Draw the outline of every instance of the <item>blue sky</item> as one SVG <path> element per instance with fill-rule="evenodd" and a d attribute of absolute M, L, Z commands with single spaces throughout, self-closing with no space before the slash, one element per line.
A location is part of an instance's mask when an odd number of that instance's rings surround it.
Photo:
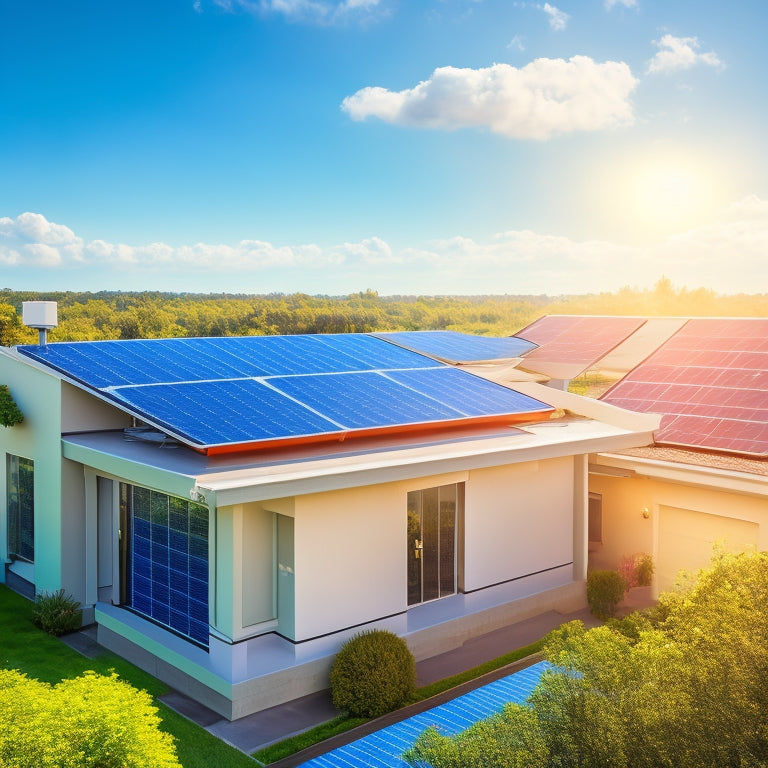
<path fill-rule="evenodd" d="M 768 116 L 766 92 L 768 7 L 764 1 L 558 0 L 552 3 L 500 0 L 134 0 L 0 0 L 0 287 L 17 289 L 222 291 L 252 293 L 287 292 L 340 295 L 369 288 L 383 294 L 566 294 L 651 286 L 664 274 L 676 285 L 722 292 L 768 292 Z"/>

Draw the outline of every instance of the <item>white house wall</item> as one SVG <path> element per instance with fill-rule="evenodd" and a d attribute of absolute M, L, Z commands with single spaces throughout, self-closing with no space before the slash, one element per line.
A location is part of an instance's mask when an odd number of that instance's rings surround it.
<path fill-rule="evenodd" d="M 465 510 L 465 590 L 470 591 L 519 578 L 526 575 L 571 563 L 573 559 L 573 459 L 564 458 L 472 471 L 466 485 Z"/>
<path fill-rule="evenodd" d="M 305 640 L 396 614 L 405 610 L 407 586 L 406 553 L 407 491 L 404 483 L 392 483 L 375 486 L 296 497 L 294 538 L 295 572 L 295 640 Z M 430 480 L 424 480 L 424 487 L 437 485 Z"/>
<path fill-rule="evenodd" d="M 121 429 L 131 425 L 131 418 L 126 413 L 82 390 L 66 382 L 61 382 L 61 399 L 62 403 L 61 420 L 61 431 L 64 435 L 69 432 L 78 432 L 111 429 Z"/>

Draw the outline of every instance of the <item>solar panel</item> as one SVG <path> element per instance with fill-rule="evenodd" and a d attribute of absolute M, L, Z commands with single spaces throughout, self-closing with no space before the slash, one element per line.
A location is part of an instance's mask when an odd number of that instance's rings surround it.
<path fill-rule="evenodd" d="M 428 355 L 440 360 L 455 363 L 463 363 L 509 359 L 519 357 L 535 348 L 535 344 L 525 339 L 514 337 L 485 337 L 451 331 L 440 330 L 434 331 L 393 332 L 374 334 L 379 338 L 384 339 L 404 348 Z"/>
<path fill-rule="evenodd" d="M 319 373 L 396 368 L 423 367 L 426 361 L 421 355 L 389 345 L 374 337 L 362 334 L 156 339 L 89 342 L 66 342 L 37 346 L 19 346 L 19 351 L 87 385 L 102 388 L 133 384 L 165 383 L 308 373 Z"/>
<path fill-rule="evenodd" d="M 664 416 L 655 437 L 657 443 L 768 457 L 768 319 L 692 319 L 645 361 L 605 393 L 601 399 L 615 405 L 637 411 L 660 413 Z"/>
<path fill-rule="evenodd" d="M 516 336 L 536 343 L 538 347 L 526 355 L 519 367 L 558 378 L 572 378 L 590 367 L 630 336 L 644 324 L 644 319 L 629 317 L 584 316 L 549 315 L 541 318 L 517 333 Z"/>
<path fill-rule="evenodd" d="M 82 386 L 94 390 L 132 414 L 200 450 L 224 450 L 226 446 L 253 446 L 289 440 L 307 442 L 344 436 L 353 432 L 417 427 L 488 419 L 516 421 L 527 415 L 538 419 L 552 410 L 550 406 L 365 333 L 328 336 L 238 337 L 61 343 L 19 347 L 19 352 L 56 370 Z"/>

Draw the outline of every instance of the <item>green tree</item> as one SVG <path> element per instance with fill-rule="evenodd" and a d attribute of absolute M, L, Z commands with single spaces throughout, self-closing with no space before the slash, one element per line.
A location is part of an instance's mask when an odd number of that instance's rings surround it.
<path fill-rule="evenodd" d="M 768 553 L 749 552 L 736 555 L 718 554 L 689 591 L 663 595 L 657 609 L 587 631 L 580 622 L 568 623 L 552 634 L 544 652 L 552 664 L 528 700 L 531 722 L 526 739 L 504 733 L 505 727 L 496 723 L 499 733 L 488 730 L 487 746 L 477 743 L 482 755 L 469 765 L 493 768 L 520 764 L 523 755 L 542 744 L 547 755 L 538 764 L 566 768 L 762 768 L 768 764 Z M 453 768 L 467 735 L 447 740 L 425 732 L 406 756 L 412 765 Z"/>

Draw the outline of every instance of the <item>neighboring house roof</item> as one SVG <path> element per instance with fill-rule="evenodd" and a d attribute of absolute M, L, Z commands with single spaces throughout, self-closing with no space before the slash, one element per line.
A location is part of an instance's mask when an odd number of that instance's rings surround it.
<path fill-rule="evenodd" d="M 768 319 L 707 319 L 690 320 L 655 352 L 601 396 L 602 401 L 638 412 L 663 414 L 661 425 L 655 436 L 656 444 L 688 447 L 767 458 L 768 454 Z"/>
<path fill-rule="evenodd" d="M 558 379 L 565 380 L 572 379 L 592 366 L 641 328 L 647 320 L 638 317 L 547 315 L 537 320 L 517 333 L 517 337 L 534 343 L 539 346 L 526 355 L 519 367 Z"/>
<path fill-rule="evenodd" d="M 553 409 L 549 404 L 367 334 L 271 336 L 72 342 L 17 347 L 19 355 L 53 372 L 200 451 L 223 452 L 338 439 L 397 431 L 487 423 L 507 423 L 547 418 Z"/>
<path fill-rule="evenodd" d="M 507 361 L 518 359 L 538 346 L 530 341 L 513 336 L 507 337 L 498 337 L 478 336 L 452 331 L 439 330 L 437 331 L 415 331 L 374 333 L 375 336 L 407 349 L 424 354 L 441 361 L 458 364 L 479 363 L 494 361 Z"/>

